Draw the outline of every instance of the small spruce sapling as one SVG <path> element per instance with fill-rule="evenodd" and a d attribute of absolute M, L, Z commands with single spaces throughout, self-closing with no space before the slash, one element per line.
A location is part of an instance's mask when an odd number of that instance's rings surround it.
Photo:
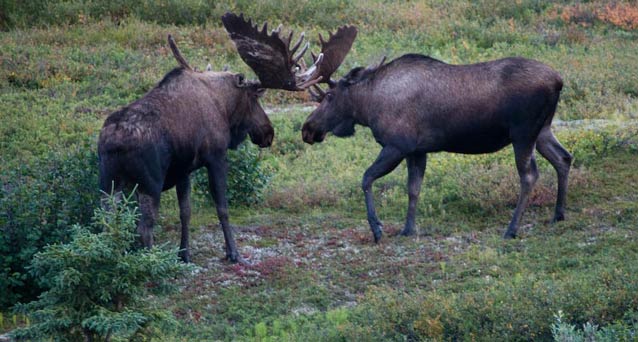
<path fill-rule="evenodd" d="M 68 243 L 51 245 L 35 255 L 30 266 L 30 271 L 46 290 L 36 301 L 15 306 L 17 311 L 28 315 L 33 324 L 13 331 L 13 337 L 20 339 L 51 339 L 65 341 L 104 341 L 146 338 L 174 323 L 174 319 L 169 311 L 156 307 L 152 298 L 169 294 L 176 291 L 175 278 L 184 276 L 194 267 L 180 262 L 177 256 L 177 248 L 158 247 L 135 250 L 137 208 L 130 206 L 132 195 L 118 200 L 113 195 L 108 198 L 109 210 L 95 209 L 93 220 L 94 230 L 77 224 L 73 227 L 72 240 Z"/>

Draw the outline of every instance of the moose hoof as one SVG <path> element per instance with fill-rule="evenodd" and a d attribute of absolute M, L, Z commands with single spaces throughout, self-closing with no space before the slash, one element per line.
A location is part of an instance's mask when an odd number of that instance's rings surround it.
<path fill-rule="evenodd" d="M 188 250 L 181 250 L 183 251 L 179 251 L 178 254 L 179 258 L 185 263 L 190 263 L 191 261 L 190 254 Z"/>
<path fill-rule="evenodd" d="M 377 229 L 373 229 L 373 232 L 374 242 L 378 244 L 381 239 L 383 234 L 382 233 L 382 227 L 380 226 L 376 226 Z"/>
<path fill-rule="evenodd" d="M 503 238 L 507 240 L 513 239 L 516 238 L 516 233 L 508 231 L 504 234 Z"/>
<path fill-rule="evenodd" d="M 235 263 L 247 266 L 252 265 L 247 261 L 238 253 L 232 253 L 226 255 L 226 260 L 232 263 Z"/>
<path fill-rule="evenodd" d="M 565 218 L 563 214 L 556 214 L 551 221 L 552 224 L 565 220 Z"/>
<path fill-rule="evenodd" d="M 415 233 L 414 229 L 408 229 L 404 228 L 399 234 L 401 236 L 411 236 L 415 235 Z"/>

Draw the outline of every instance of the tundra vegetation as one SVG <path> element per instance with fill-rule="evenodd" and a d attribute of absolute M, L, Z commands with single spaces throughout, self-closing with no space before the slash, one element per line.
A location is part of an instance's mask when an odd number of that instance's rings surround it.
<path fill-rule="evenodd" d="M 2 316 L 0 326 L 3 331 L 34 323 L 11 309 L 16 302 L 36 299 L 35 275 L 25 270 L 34 253 L 53 242 L 70 242 L 75 222 L 87 226 L 97 205 L 97 133 L 108 114 L 142 96 L 176 65 L 165 38 L 171 32 L 191 65 L 203 69 L 210 59 L 216 71 L 226 66 L 251 78 L 251 70 L 240 58 L 219 19 L 227 10 L 244 13 L 258 23 L 264 22 L 306 32 L 312 47 L 319 47 L 317 37 L 348 23 L 358 27 L 359 36 L 335 77 L 340 78 L 353 67 L 376 64 L 385 54 L 391 59 L 412 51 L 453 64 L 467 64 L 517 55 L 541 61 L 559 72 L 564 83 L 552 130 L 563 146 L 574 155 L 564 221 L 549 225 L 556 197 L 556 173 L 550 164 L 538 157 L 539 176 L 515 240 L 501 239 L 518 197 L 518 179 L 510 147 L 494 154 L 470 156 L 440 153 L 430 155 L 416 215 L 414 237 L 398 237 L 405 219 L 407 169 L 403 165 L 373 185 L 378 215 L 384 219 L 386 237 L 378 244 L 372 243 L 360 188 L 362 174 L 380 150 L 368 128 L 358 127 L 356 136 L 345 140 L 329 137 L 320 145 L 308 146 L 301 139 L 301 125 L 314 107 L 305 92 L 269 91 L 261 100 L 276 132 L 271 148 L 260 150 L 248 143 L 238 149 L 241 167 L 229 173 L 229 179 L 256 180 L 258 197 L 235 196 L 230 206 L 231 225 L 235 226 L 239 252 L 251 265 L 224 263 L 223 237 L 205 190 L 195 185 L 191 224 L 191 258 L 201 270 L 175 281 L 179 293 L 148 298 L 149 303 L 171 312 L 176 321 L 158 340 L 383 340 L 566 340 L 594 336 L 602 340 L 633 340 L 638 328 L 638 208 L 638 59 L 638 8 L 635 2 L 579 1 L 548 2 L 531 0 L 508 2 L 486 0 L 467 2 L 415 1 L 396 2 L 300 1 L 143 1 L 91 2 L 76 0 L 58 2 L 6 0 L 0 17 L 0 116 L 0 176 L 2 181 L 0 255 Z M 179 245 L 180 223 L 175 196 L 163 196 L 155 242 Z M 242 188 L 228 188 L 239 195 Z"/>

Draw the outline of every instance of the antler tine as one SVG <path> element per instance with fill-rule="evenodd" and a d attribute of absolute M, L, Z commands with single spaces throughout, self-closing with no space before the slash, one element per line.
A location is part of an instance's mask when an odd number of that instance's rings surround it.
<path fill-rule="evenodd" d="M 317 91 L 320 96 L 321 94 L 321 97 L 325 96 L 325 92 L 319 86 L 315 84 L 315 85 L 311 86 Z"/>
<path fill-rule="evenodd" d="M 318 102 L 321 102 L 317 100 L 320 98 L 319 97 L 319 95 L 311 89 L 309 89 L 311 88 L 307 89 L 308 93 L 311 95 L 312 99 Z"/>
<path fill-rule="evenodd" d="M 307 89 L 312 99 L 316 102 L 321 102 L 325 96 L 325 92 L 317 85 L 319 84 L 314 84 L 311 86 L 312 87 Z"/>
<path fill-rule="evenodd" d="M 321 81 L 324 77 L 320 75 L 320 65 L 324 58 L 324 54 L 320 54 L 314 64 L 309 68 L 300 74 L 296 74 L 295 77 L 297 81 L 297 90 L 303 90 Z"/>
<path fill-rule="evenodd" d="M 290 45 L 291 40 L 292 42 L 292 36 L 293 38 L 294 31 L 291 30 L 289 33 L 289 34 L 286 40 L 285 39 L 285 43 L 286 47 L 289 47 Z"/>
<path fill-rule="evenodd" d="M 297 50 L 301 44 L 302 44 L 305 37 L 305 32 L 302 32 L 299 38 L 295 44 L 290 50 L 290 55 L 292 56 Z"/>
<path fill-rule="evenodd" d="M 307 42 L 304 47 L 299 53 L 296 57 L 293 58 L 293 64 L 297 64 L 300 59 L 302 59 L 303 55 L 305 54 L 309 47 L 309 42 Z"/>
<path fill-rule="evenodd" d="M 271 35 L 277 35 L 277 37 L 279 33 L 280 33 L 283 26 L 283 24 L 279 24 L 279 25 L 276 29 L 272 30 Z"/>

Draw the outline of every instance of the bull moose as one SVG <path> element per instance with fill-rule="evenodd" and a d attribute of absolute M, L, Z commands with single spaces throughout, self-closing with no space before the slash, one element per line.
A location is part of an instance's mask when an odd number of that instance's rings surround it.
<path fill-rule="evenodd" d="M 144 247 L 151 247 L 153 243 L 152 231 L 157 219 L 161 193 L 175 186 L 179 204 L 181 227 L 180 257 L 186 262 L 190 261 L 188 227 L 190 219 L 190 173 L 202 167 L 207 167 L 210 192 L 215 200 L 217 213 L 224 234 L 226 258 L 233 262 L 241 261 L 229 222 L 226 194 L 227 163 L 226 159 L 227 149 L 235 149 L 248 135 L 258 147 L 268 147 L 272 143 L 274 131 L 270 121 L 258 101 L 266 89 L 302 90 L 318 81 L 316 64 L 307 69 L 298 67 L 297 62 L 306 49 L 295 55 L 303 39 L 303 35 L 291 49 L 292 32 L 287 38 L 279 38 L 279 31 L 268 34 L 265 27 L 261 32 L 242 16 L 228 14 L 222 19 L 231 36 L 238 30 L 244 35 L 265 37 L 278 42 L 278 49 L 269 56 L 278 64 L 257 65 L 251 62 L 249 66 L 259 71 L 260 81 L 246 81 L 241 74 L 211 71 L 199 72 L 191 68 L 179 51 L 172 37 L 168 36 L 169 45 L 179 66 L 171 71 L 151 90 L 140 99 L 109 115 L 101 130 L 98 143 L 99 165 L 99 186 L 102 191 L 119 193 L 125 186 L 137 184 L 137 195 L 141 216 L 137 229 Z"/>
<path fill-rule="evenodd" d="M 357 33 L 354 27 L 343 27 L 340 35 L 327 41 L 321 40 L 324 61 L 318 65 L 322 76 L 320 83 L 326 83 L 329 88 L 326 92 L 316 84 L 311 94 L 320 104 L 309 116 L 302 127 L 302 139 L 309 144 L 323 141 L 328 131 L 341 138 L 353 135 L 357 124 L 370 128 L 376 141 L 383 147 L 375 162 L 365 171 L 362 182 L 368 221 L 376 243 L 382 237 L 382 225 L 376 214 L 372 192 L 372 183 L 396 168 L 402 160 L 407 159 L 408 177 L 407 185 L 409 200 L 406 223 L 400 235 L 414 235 L 416 207 L 424 174 L 428 153 L 443 151 L 466 154 L 493 153 L 511 144 L 514 150 L 516 167 L 520 177 L 520 195 L 510 223 L 503 237 L 514 239 L 531 191 L 538 177 L 534 148 L 549 161 L 556 170 L 558 179 L 557 199 L 553 221 L 563 221 L 568 179 L 572 156 L 555 138 L 550 128 L 563 84 L 560 75 L 550 67 L 537 61 L 523 58 L 509 58 L 469 65 L 451 65 L 427 56 L 416 54 L 407 54 L 384 64 L 385 58 L 376 66 L 354 68 L 337 82 L 330 78 L 348 52 Z M 336 63 L 329 56 L 340 56 Z"/>

